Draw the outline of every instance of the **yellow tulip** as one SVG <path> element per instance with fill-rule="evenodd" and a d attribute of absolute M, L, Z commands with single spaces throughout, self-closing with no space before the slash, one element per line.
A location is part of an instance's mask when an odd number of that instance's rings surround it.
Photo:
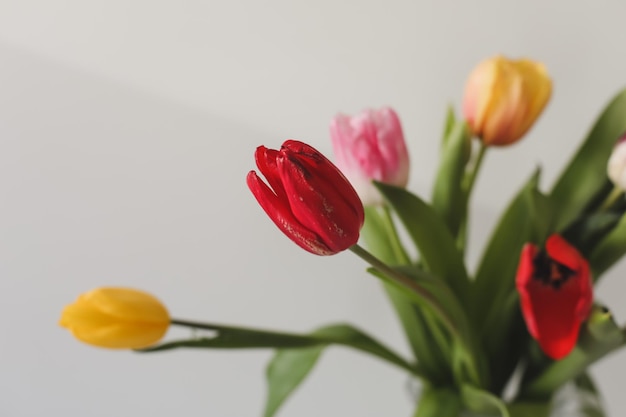
<path fill-rule="evenodd" d="M 116 349 L 133 349 L 146 347 L 155 344 L 164 336 L 170 324 L 170 317 L 168 311 L 160 301 L 151 295 L 141 291 L 127 288 L 109 288 L 96 288 L 79 296 L 75 303 L 69 305 L 64 308 L 59 324 L 67 329 L 79 340 L 88 344 L 100 347 Z"/>
<path fill-rule="evenodd" d="M 543 110 L 551 95 L 552 83 L 543 64 L 526 59 L 510 60 L 500 55 L 480 63 L 469 76 L 466 86 L 463 103 L 463 111 L 465 118 L 473 132 L 477 136 L 488 146 L 502 146 L 512 144 L 521 138 L 530 128 Z"/>

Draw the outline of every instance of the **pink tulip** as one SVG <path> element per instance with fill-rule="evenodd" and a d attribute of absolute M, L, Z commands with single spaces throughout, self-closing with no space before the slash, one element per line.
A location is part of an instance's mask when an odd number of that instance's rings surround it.
<path fill-rule="evenodd" d="M 374 205 L 382 203 L 382 196 L 372 184 L 372 180 L 398 186 L 405 187 L 408 181 L 409 167 L 409 159 L 399 118 L 392 108 L 383 108 L 378 110 L 366 110 L 357 116 L 338 115 L 331 121 L 330 128 L 331 139 L 336 158 L 336 163 L 352 184 L 361 198 L 364 205 Z"/>

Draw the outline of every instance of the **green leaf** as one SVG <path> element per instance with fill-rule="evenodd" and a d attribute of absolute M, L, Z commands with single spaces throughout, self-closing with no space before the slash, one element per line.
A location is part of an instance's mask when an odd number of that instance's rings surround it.
<path fill-rule="evenodd" d="M 622 212 L 604 211 L 600 211 L 581 217 L 570 225 L 562 234 L 563 237 L 574 246 L 575 246 L 584 257 L 588 258 L 598 245 L 618 224 L 622 216 Z"/>
<path fill-rule="evenodd" d="M 601 398 L 589 374 L 583 373 L 555 393 L 553 401 L 553 408 L 552 415 L 566 417 L 574 415 L 580 417 L 605 417 L 605 413 Z"/>
<path fill-rule="evenodd" d="M 313 336 L 273 332 L 274 331 L 265 331 L 235 327 L 209 324 L 202 327 L 197 327 L 217 332 L 213 337 L 200 337 L 182 340 L 167 342 L 162 344 L 139 350 L 137 351 L 145 353 L 155 352 L 179 348 L 211 348 L 215 349 L 262 348 L 287 348 L 315 346 L 323 342 Z"/>
<path fill-rule="evenodd" d="M 449 388 L 443 388 L 425 387 L 422 391 L 414 417 L 458 417 L 461 415 L 462 407 L 461 401 L 458 394 Z"/>
<path fill-rule="evenodd" d="M 469 281 L 465 267 L 462 254 L 458 249 L 454 239 L 447 226 L 433 208 L 418 197 L 405 189 L 380 183 L 375 183 L 376 186 L 395 211 L 421 255 L 421 259 L 435 276 L 439 277 L 447 283 L 459 299 L 463 301 L 468 294 Z"/>
<path fill-rule="evenodd" d="M 300 384 L 307 376 L 317 362 L 325 346 L 323 345 L 299 349 L 286 349 L 278 350 L 268 365 L 266 374 L 268 387 L 267 399 L 264 413 L 264 417 L 272 417 L 289 396 Z"/>
<path fill-rule="evenodd" d="M 618 93 L 603 111 L 585 140 L 554 186 L 551 195 L 553 199 L 558 205 L 558 231 L 576 219 L 594 197 L 598 190 L 602 188 L 606 180 L 606 165 L 613 148 L 618 139 L 626 130 L 626 89 Z"/>
<path fill-rule="evenodd" d="M 391 244 L 390 239 L 385 222 L 378 208 L 374 206 L 365 206 L 365 221 L 361 231 L 361 237 L 365 242 L 368 249 L 376 256 L 385 262 L 395 264 L 397 260 Z"/>
<path fill-rule="evenodd" d="M 490 359 L 491 365 L 491 383 L 490 390 L 494 392 L 501 392 L 511 377 L 528 343 L 529 336 L 522 318 L 519 305 L 519 295 L 512 291 L 502 303 L 497 302 L 501 309 L 497 311 L 493 311 L 484 322 L 483 332 L 481 333 L 484 349 Z"/>
<path fill-rule="evenodd" d="M 490 358 L 492 389 L 499 389 L 506 383 L 517 364 L 519 350 L 527 336 L 519 316 L 519 306 L 517 294 L 515 290 L 515 277 L 521 251 L 524 245 L 529 242 L 542 244 L 552 230 L 553 216 L 553 206 L 550 200 L 538 190 L 540 172 L 538 168 L 507 208 L 495 229 L 479 264 L 472 291 L 474 304 L 472 310 L 472 316 L 475 327 L 482 329 L 480 337 L 484 347 L 486 356 Z"/>
<path fill-rule="evenodd" d="M 396 365 L 405 370 L 417 376 L 422 376 L 416 366 L 411 364 L 375 339 L 355 327 L 345 324 L 330 325 L 318 329 L 310 334 L 302 335 L 259 330 L 202 323 L 198 323 L 197 328 L 212 330 L 216 332 L 216 336 L 195 338 L 170 342 L 137 351 L 138 352 L 147 353 L 179 348 L 295 348 L 334 344 L 347 346 L 373 355 Z"/>
<path fill-rule="evenodd" d="M 458 300 L 444 282 L 430 277 L 416 267 L 406 266 L 393 268 L 406 277 L 410 277 L 418 290 L 400 285 L 395 281 L 391 280 L 382 272 L 374 268 L 368 268 L 369 272 L 400 290 L 417 305 L 429 310 L 446 329 L 452 339 L 450 347 L 455 360 L 453 368 L 455 380 L 459 382 L 470 382 L 483 386 L 487 385 L 485 378 L 487 374 L 486 367 L 486 358 L 479 350 L 473 338 L 474 334 L 465 312 Z"/>
<path fill-rule="evenodd" d="M 391 284 L 400 291 L 405 297 L 418 306 L 431 309 L 431 304 L 438 304 L 447 316 L 443 317 L 438 315 L 438 319 L 443 322 L 449 321 L 455 325 L 461 334 L 470 334 L 471 330 L 464 310 L 456 297 L 445 283 L 433 277 L 422 271 L 417 266 L 398 266 L 392 268 L 410 279 L 415 287 L 420 287 L 420 291 L 400 286 L 392 281 L 382 272 L 372 267 L 367 269 L 368 272 L 380 279 Z M 426 298 L 429 298 L 431 302 L 427 302 Z"/>
<path fill-rule="evenodd" d="M 415 366 L 409 363 L 391 350 L 369 335 L 353 326 L 345 324 L 337 324 L 323 327 L 315 331 L 311 335 L 322 342 L 350 347 L 373 355 L 386 360 L 391 363 L 393 363 L 417 376 L 422 376 Z"/>
<path fill-rule="evenodd" d="M 626 254 L 626 215 L 623 215 L 617 225 L 595 248 L 591 253 L 588 259 L 592 269 L 594 277 L 597 282 L 601 275 L 605 272 Z"/>
<path fill-rule="evenodd" d="M 602 398 L 593 380 L 589 374 L 585 373 L 577 377 L 574 381 L 574 385 L 576 389 L 575 399 L 578 401 L 579 415 L 586 417 L 605 417 L 606 413 L 604 409 Z"/>
<path fill-rule="evenodd" d="M 382 283 L 400 319 L 414 354 L 426 378 L 433 383 L 444 383 L 450 378 L 446 353 L 449 348 L 448 344 L 442 343 L 436 332 L 442 333 L 441 324 L 426 310 L 419 307 L 405 296 L 404 292 L 387 283 Z"/>
<path fill-rule="evenodd" d="M 499 398 L 489 392 L 467 384 L 466 384 L 461 387 L 461 395 L 464 405 L 468 410 L 479 414 L 483 416 L 511 417 L 504 402 Z"/>
<path fill-rule="evenodd" d="M 542 244 L 551 229 L 552 217 L 552 207 L 549 200 L 537 190 L 540 174 L 539 168 L 512 201 L 502 216 L 487 245 L 477 270 L 473 287 L 473 298 L 475 302 L 473 310 L 476 323 L 483 323 L 489 315 L 500 314 L 503 303 L 507 302 L 509 294 L 514 291 L 515 274 L 522 248 L 526 243 L 531 242 Z M 494 332 L 498 329 L 483 328 L 489 332 Z"/>
<path fill-rule="evenodd" d="M 268 370 L 269 393 L 265 413 L 266 417 L 272 416 L 287 397 L 302 381 L 314 365 L 324 348 L 332 344 L 350 347 L 372 355 L 396 365 L 415 376 L 423 378 L 423 374 L 417 366 L 408 362 L 372 337 L 352 326 L 345 324 L 339 324 L 322 327 L 307 335 L 281 333 L 210 324 L 172 321 L 177 324 L 197 325 L 194 327 L 215 331 L 215 336 L 176 341 L 137 351 L 145 353 L 180 348 L 260 348 L 276 347 L 282 348 L 273 359 Z"/>
<path fill-rule="evenodd" d="M 470 153 L 470 138 L 465 121 L 460 121 L 451 126 L 448 137 L 443 148 L 440 162 L 433 190 L 432 206 L 444 220 L 453 236 L 457 236 L 461 225 L 466 215 L 467 209 L 467 198 L 462 186 L 466 166 Z"/>
<path fill-rule="evenodd" d="M 438 323 L 429 323 L 426 317 L 428 313 L 417 306 L 400 290 L 388 283 L 383 282 L 384 288 L 404 329 L 405 334 L 413 352 L 415 358 L 419 360 L 424 374 L 430 381 L 444 383 L 446 375 L 447 362 L 445 356 L 445 346 L 441 346 L 435 342 L 431 328 Z M 392 265 L 400 264 L 407 259 L 402 249 L 396 248 L 398 242 L 394 243 L 389 228 L 394 226 L 388 224 L 389 217 L 385 217 L 385 213 L 375 207 L 365 207 L 365 223 L 361 231 L 361 237 L 365 242 L 370 252 L 386 263 Z"/>
<path fill-rule="evenodd" d="M 327 344 L 322 344 L 313 347 L 300 349 L 287 349 L 279 350 L 270 363 L 267 370 L 268 394 L 264 417 L 271 417 L 305 378 L 312 369 Z M 312 333 L 314 337 L 327 342 L 351 347 L 384 358 L 392 362 L 402 361 L 395 354 L 371 337 L 352 326 L 340 324 L 323 327 Z"/>
<path fill-rule="evenodd" d="M 590 316 L 581 329 L 577 345 L 569 355 L 558 361 L 553 361 L 535 377 L 528 381 L 523 381 L 521 389 L 523 398 L 537 398 L 542 399 L 548 397 L 567 382 L 583 374 L 589 366 L 608 354 L 626 345 L 626 331 L 618 327 L 608 309 L 599 305 L 594 305 Z"/>
<path fill-rule="evenodd" d="M 549 401 L 545 402 L 517 402 L 513 403 L 508 406 L 510 417 L 552 417 L 552 407 Z"/>
<path fill-rule="evenodd" d="M 453 106 L 449 105 L 447 109 L 444 124 L 442 139 L 441 144 L 443 150 L 445 147 L 449 138 L 450 133 L 456 123 L 456 118 Z"/>

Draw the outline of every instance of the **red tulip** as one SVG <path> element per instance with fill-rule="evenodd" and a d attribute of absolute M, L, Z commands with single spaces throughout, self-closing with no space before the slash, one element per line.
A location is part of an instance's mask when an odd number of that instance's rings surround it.
<path fill-rule="evenodd" d="M 288 139 L 279 150 L 268 149 L 260 145 L 255 153 L 257 167 L 267 180 L 267 184 L 257 176 L 256 171 L 249 171 L 247 178 L 248 186 L 261 206 L 278 227 L 293 241 L 307 251 L 319 255 L 331 255 L 347 249 L 358 241 L 360 229 L 364 221 L 364 211 L 362 203 L 353 187 L 336 166 L 315 149 L 304 143 Z"/>
<path fill-rule="evenodd" d="M 560 236 L 555 234 L 549 237 L 543 251 L 533 244 L 526 244 L 523 248 L 517 272 L 516 285 L 521 298 L 521 308 L 529 333 L 535 338 L 546 355 L 556 360 L 567 356 L 576 344 L 580 327 L 587 318 L 591 310 L 593 295 L 592 279 L 588 263 L 577 250 Z"/>

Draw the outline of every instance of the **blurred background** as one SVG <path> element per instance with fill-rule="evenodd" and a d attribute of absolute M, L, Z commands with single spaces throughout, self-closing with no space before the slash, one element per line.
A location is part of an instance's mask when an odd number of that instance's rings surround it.
<path fill-rule="evenodd" d="M 327 323 L 350 321 L 407 354 L 408 350 L 378 283 L 364 272 L 365 265 L 349 252 L 324 259 L 308 254 L 286 239 L 262 212 L 245 186 L 245 174 L 254 167 L 253 150 L 261 144 L 276 148 L 286 138 L 303 139 L 329 155 L 328 121 L 337 112 L 355 113 L 366 107 L 394 106 L 402 119 L 412 160 L 411 189 L 428 198 L 434 175 L 445 108 L 450 102 L 458 109 L 466 76 L 479 61 L 498 53 L 543 61 L 554 78 L 554 95 L 542 117 L 522 143 L 489 153 L 473 198 L 472 266 L 501 209 L 537 165 L 543 166 L 543 188 L 550 186 L 608 99 L 626 84 L 624 2 L 520 1 L 479 0 L 468 2 L 400 0 L 307 1 L 289 0 L 0 0 L 0 314 L 3 330 L 0 339 L 0 413 L 1 417 L 147 415 L 259 416 L 265 399 L 264 370 L 270 351 L 177 351 L 147 355 L 97 349 L 80 344 L 56 324 L 62 307 L 86 290 L 106 284 L 143 288 L 162 299 L 175 317 L 303 332 Z M 412 406 L 405 375 L 383 363 L 339 348 L 328 349 L 312 374 L 281 411 L 280 416 L 409 416 Z M 613 416 L 625 414 L 626 354 L 625 350 L 592 368 Z M 626 323 L 626 265 L 620 264 L 602 280 L 598 297 L 612 307 L 619 322 Z M 188 335 L 173 330 L 168 337 Z"/>

